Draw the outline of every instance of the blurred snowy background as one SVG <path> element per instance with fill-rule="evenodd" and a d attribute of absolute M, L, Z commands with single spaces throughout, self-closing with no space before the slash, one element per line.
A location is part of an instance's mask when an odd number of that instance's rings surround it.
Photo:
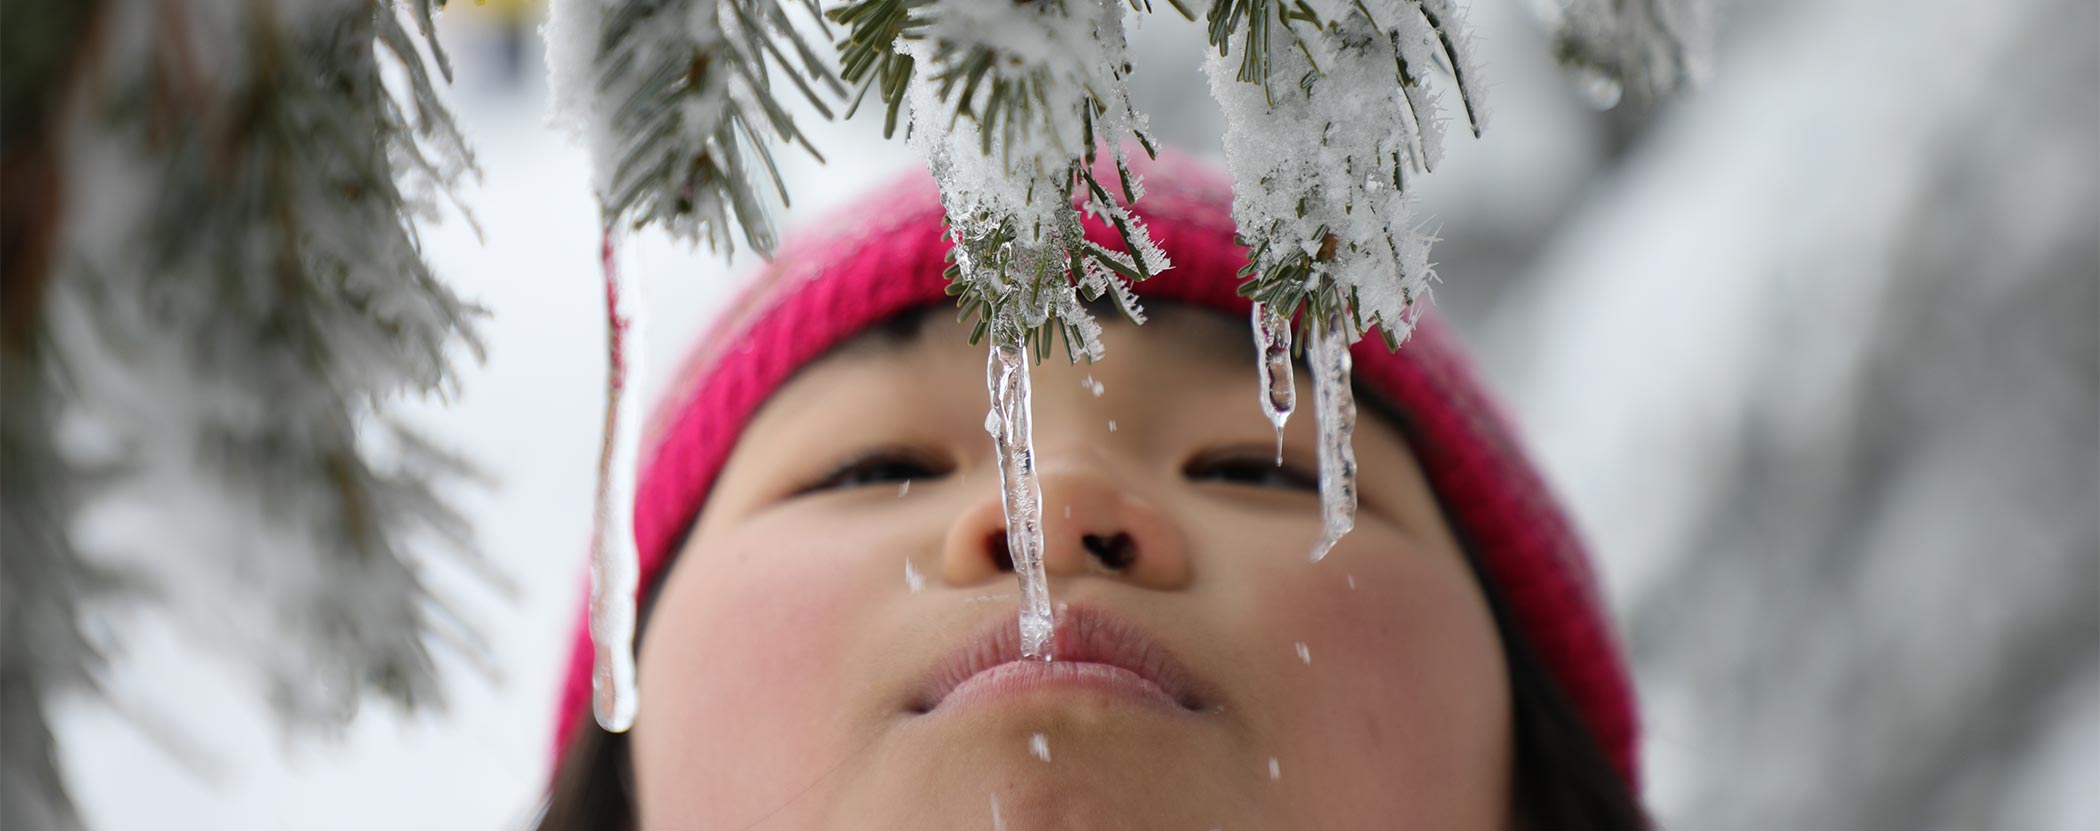
<path fill-rule="evenodd" d="M 2100 6 L 2085 0 L 1783 0 L 1722 4 L 1713 70 L 1704 87 L 1656 107 L 1599 110 L 1553 65 L 1542 28 L 1518 1 L 1470 3 L 1491 82 L 1492 124 L 1484 140 L 1455 139 L 1421 206 L 1441 233 L 1439 307 L 1470 339 L 1593 543 L 1636 664 L 1648 722 L 1648 798 L 1665 827 L 1688 829 L 2100 829 L 2100 248 Z M 91 829 L 514 829 L 529 820 L 546 768 L 550 709 L 580 590 L 604 372 L 595 225 L 583 152 L 549 121 L 534 2 L 456 3 L 439 24 L 459 71 L 448 93 L 486 173 L 464 196 L 485 236 L 454 218 L 424 229 L 437 273 L 489 310 L 487 361 L 469 370 L 457 402 L 406 404 L 413 421 L 483 466 L 493 483 L 457 491 L 487 551 L 516 582 L 510 597 L 456 574 L 432 573 L 494 639 L 494 676 L 453 660 L 448 714 L 405 719 L 374 705 L 341 737 L 281 737 L 260 698 L 168 632 L 139 630 L 109 678 L 120 707 L 74 702 L 57 718 L 64 763 Z M 747 268 L 645 236 L 628 247 L 650 305 L 646 397 Z M 1161 16 L 1136 32 L 1136 98 L 1165 142 L 1214 156 L 1222 125 L 1202 87 L 1199 27 Z M 916 161 L 867 120 L 808 124 L 830 167 L 786 152 L 790 227 Z"/>

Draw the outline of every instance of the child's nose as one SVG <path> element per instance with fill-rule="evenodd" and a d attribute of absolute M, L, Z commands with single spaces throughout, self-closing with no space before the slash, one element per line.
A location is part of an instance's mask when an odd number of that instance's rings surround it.
<path fill-rule="evenodd" d="M 1180 533 L 1158 509 L 1117 484 L 1107 472 L 1089 464 L 1040 471 L 1045 572 L 1052 577 L 1103 576 L 1158 590 L 1174 590 L 1188 585 L 1193 569 Z M 1014 568 L 1008 545 L 1004 511 L 998 492 L 991 492 L 958 517 L 944 541 L 942 578 L 952 586 L 971 586 L 1004 579 Z"/>

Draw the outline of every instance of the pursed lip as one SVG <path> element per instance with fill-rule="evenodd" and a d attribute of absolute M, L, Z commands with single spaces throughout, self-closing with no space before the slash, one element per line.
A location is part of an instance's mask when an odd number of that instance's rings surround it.
<path fill-rule="evenodd" d="M 1073 604 L 1060 608 L 1050 642 L 1051 662 L 1022 656 L 1017 621 L 1011 614 L 1000 615 L 936 666 L 910 703 L 911 711 L 922 715 L 1017 687 L 1059 684 L 1116 690 L 1192 712 L 1209 711 L 1216 700 L 1205 683 L 1196 677 L 1165 647 L 1136 625 L 1096 607 Z"/>

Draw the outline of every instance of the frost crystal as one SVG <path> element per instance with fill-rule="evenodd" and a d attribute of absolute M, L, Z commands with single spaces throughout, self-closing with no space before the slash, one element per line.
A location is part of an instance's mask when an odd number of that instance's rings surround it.
<path fill-rule="evenodd" d="M 1412 175 L 1431 171 L 1442 156 L 1443 125 L 1430 85 L 1432 68 L 1447 67 L 1465 117 L 1477 135 L 1484 119 L 1470 44 L 1451 0 L 1304 0 L 1276 18 L 1250 20 L 1245 38 L 1219 37 L 1231 27 L 1213 29 L 1214 52 L 1205 60 L 1212 91 L 1228 122 L 1223 144 L 1234 185 L 1233 219 L 1250 246 L 1247 294 L 1257 303 L 1250 322 L 1258 346 L 1262 407 L 1281 437 L 1291 402 L 1289 322 L 1297 316 L 1308 329 L 1324 325 L 1328 342 L 1312 344 L 1331 358 L 1315 374 L 1328 380 L 1319 407 L 1323 536 L 1312 557 L 1320 559 L 1354 523 L 1354 454 L 1348 445 L 1354 406 L 1349 402 L 1347 348 L 1356 335 L 1376 327 L 1395 349 L 1410 333 L 1435 278 L 1427 255 L 1432 238 L 1414 228 L 1409 202 Z"/>
<path fill-rule="evenodd" d="M 633 397 L 642 369 L 641 305 L 633 282 L 617 267 L 613 229 L 606 229 L 600 248 L 607 301 L 609 370 L 607 381 L 606 430 L 599 459 L 593 533 L 589 627 L 594 646 L 593 709 L 598 723 L 607 731 L 622 732 L 632 725 L 636 710 L 633 640 L 638 566 L 633 524 L 634 489 L 640 418 Z"/>
<path fill-rule="evenodd" d="M 1288 322 L 1260 303 L 1254 303 L 1251 315 L 1251 325 L 1259 357 L 1257 363 L 1261 389 L 1260 400 L 1263 411 L 1273 426 L 1276 434 L 1276 465 L 1282 466 L 1285 425 L 1295 406 L 1295 385 L 1291 355 L 1291 333 Z"/>
<path fill-rule="evenodd" d="M 1319 427 L 1318 450 L 1323 536 L 1311 551 L 1310 559 L 1320 561 L 1353 526 L 1357 501 L 1356 482 L 1356 461 L 1351 440 L 1357 412 L 1350 382 L 1353 361 L 1349 352 L 1350 340 L 1346 327 L 1338 320 L 1331 320 L 1315 327 L 1309 352 Z"/>
<path fill-rule="evenodd" d="M 1048 659 L 1047 643 L 1053 627 L 1042 555 L 1041 491 L 1033 459 L 1029 360 L 1020 348 L 994 342 L 988 350 L 987 381 L 993 405 L 986 425 L 994 440 L 998 462 L 1011 560 L 1020 583 L 1022 596 L 1019 617 L 1022 653 L 1026 656 Z"/>
<path fill-rule="evenodd" d="M 1467 118 L 1477 131 L 1484 118 L 1466 38 L 1450 34 L 1462 25 L 1447 2 L 1327 2 L 1307 3 L 1314 21 L 1298 15 L 1279 25 L 1267 52 L 1267 77 L 1244 79 L 1246 44 L 1229 39 L 1205 60 L 1212 91 L 1229 122 L 1223 143 L 1234 184 L 1234 220 L 1251 245 L 1250 267 L 1256 275 L 1253 297 L 1285 321 L 1306 301 L 1316 306 L 1308 320 L 1346 310 L 1354 329 L 1382 328 L 1392 343 L 1405 339 L 1434 278 L 1428 258 L 1429 237 L 1414 228 L 1409 209 L 1410 175 L 1431 170 L 1441 159 L 1443 130 L 1436 99 L 1429 90 L 1431 68 L 1449 61 Z"/>

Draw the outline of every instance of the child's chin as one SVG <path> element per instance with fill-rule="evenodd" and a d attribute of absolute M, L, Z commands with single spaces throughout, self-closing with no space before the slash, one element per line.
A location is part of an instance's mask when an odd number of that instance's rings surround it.
<path fill-rule="evenodd" d="M 1268 782 L 1264 758 L 1236 745 L 1227 730 L 1130 711 L 1067 713 L 1022 707 L 939 723 L 914 724 L 879 743 L 881 757 L 869 759 L 861 775 L 842 792 L 834 817 L 842 828 L 990 828 L 994 803 L 1006 829 L 1131 829 L 1237 827 L 1259 812 L 1260 794 Z"/>

